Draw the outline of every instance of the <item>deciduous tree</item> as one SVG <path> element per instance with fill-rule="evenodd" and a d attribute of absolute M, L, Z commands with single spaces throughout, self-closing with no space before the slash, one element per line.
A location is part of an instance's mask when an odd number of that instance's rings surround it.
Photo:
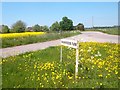
<path fill-rule="evenodd" d="M 60 25 L 57 21 L 51 25 L 50 30 L 53 31 L 60 31 Z"/>
<path fill-rule="evenodd" d="M 20 20 L 18 21 L 12 25 L 12 32 L 18 32 L 16 33 L 23 32 L 24 32 L 26 28 L 26 24 L 22 21 Z"/>
<path fill-rule="evenodd" d="M 10 31 L 9 27 L 6 25 L 2 25 L 2 33 L 9 33 Z"/>
<path fill-rule="evenodd" d="M 61 22 L 60 23 L 60 28 L 63 30 L 72 30 L 73 28 L 73 21 L 72 20 L 67 18 L 68 17 L 63 17 Z"/>
<path fill-rule="evenodd" d="M 35 25 L 34 25 L 32 29 L 34 30 L 32 31 L 38 32 L 42 31 L 39 25 L 37 24 Z"/>

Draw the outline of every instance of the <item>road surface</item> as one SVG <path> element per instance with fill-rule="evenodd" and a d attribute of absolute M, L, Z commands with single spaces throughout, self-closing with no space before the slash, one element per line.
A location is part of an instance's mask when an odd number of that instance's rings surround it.
<path fill-rule="evenodd" d="M 55 40 L 51 41 L 43 42 L 31 44 L 19 46 L 11 47 L 0 49 L 1 55 L 0 53 L 0 57 L 5 58 L 11 56 L 19 55 L 19 54 L 32 51 L 41 50 L 47 48 L 51 46 L 56 46 L 60 45 L 60 38 L 59 40 Z M 107 42 L 114 43 L 118 43 L 118 38 L 120 38 L 120 36 L 115 35 L 111 35 L 100 32 L 88 31 L 84 31 L 86 32 L 82 32 L 82 34 L 66 38 L 66 39 L 70 39 L 77 40 L 81 42 L 89 42 L 93 41 L 98 42 Z"/>

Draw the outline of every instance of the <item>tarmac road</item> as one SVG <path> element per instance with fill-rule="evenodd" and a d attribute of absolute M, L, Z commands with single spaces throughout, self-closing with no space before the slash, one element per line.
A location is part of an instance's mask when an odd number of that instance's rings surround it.
<path fill-rule="evenodd" d="M 60 45 L 60 38 L 59 40 L 55 40 L 51 41 L 43 42 L 31 44 L 19 46 L 11 47 L 0 49 L 0 57 L 5 58 L 11 56 L 19 55 L 19 54 L 32 51 L 41 50 L 47 48 L 51 46 L 56 46 Z M 111 35 L 100 32 L 90 31 L 86 31 L 84 32 L 80 32 L 83 33 L 75 36 L 74 36 L 66 38 L 64 39 L 68 39 L 77 40 L 81 42 L 89 42 L 93 41 L 98 42 L 105 42 L 116 43 L 120 43 L 119 39 L 117 38 L 120 38 L 120 36 L 116 35 Z"/>

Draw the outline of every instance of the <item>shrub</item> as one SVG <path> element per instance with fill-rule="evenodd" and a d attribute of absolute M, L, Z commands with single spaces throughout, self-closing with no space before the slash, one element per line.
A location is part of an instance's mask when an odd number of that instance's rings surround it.
<path fill-rule="evenodd" d="M 78 30 L 84 31 L 84 25 L 81 23 L 79 23 L 76 27 L 77 31 Z"/>

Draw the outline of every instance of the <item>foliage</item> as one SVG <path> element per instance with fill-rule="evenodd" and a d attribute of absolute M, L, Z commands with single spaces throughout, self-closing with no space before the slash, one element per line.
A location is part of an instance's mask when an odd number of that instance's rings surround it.
<path fill-rule="evenodd" d="M 37 24 L 35 25 L 34 25 L 32 29 L 34 30 L 32 31 L 38 32 L 42 31 L 39 25 Z"/>
<path fill-rule="evenodd" d="M 9 27 L 6 25 L 2 25 L 2 33 L 9 33 L 10 31 Z"/>
<path fill-rule="evenodd" d="M 63 17 L 61 22 L 60 20 L 60 26 L 61 30 L 73 30 L 73 21 L 67 18 L 68 17 L 64 17 Z"/>
<path fill-rule="evenodd" d="M 34 27 L 33 25 L 33 29 L 32 27 L 33 31 L 37 32 L 44 31 L 44 32 L 49 31 L 49 30 L 48 26 L 44 25 L 46 26 L 39 26 L 37 23 Z"/>
<path fill-rule="evenodd" d="M 76 32 L 78 31 L 74 32 L 63 32 L 63 34 L 62 35 L 58 33 L 48 33 L 44 34 L 44 32 L 32 32 L 18 33 L 5 34 L 1 34 L 0 36 L 2 39 L 2 48 L 4 48 L 14 46 L 22 45 L 34 43 L 47 41 L 51 40 L 55 40 L 58 39 L 72 36 L 80 34 L 80 32 Z"/>
<path fill-rule="evenodd" d="M 56 20 L 56 22 L 52 24 L 50 28 L 47 26 L 46 25 L 42 26 L 41 26 L 37 24 L 32 27 L 30 27 L 26 28 L 26 24 L 22 21 L 20 20 L 13 24 L 11 30 L 10 28 L 10 32 L 14 33 L 18 33 L 27 31 L 28 32 L 32 31 L 39 32 L 43 31 L 44 32 L 50 32 L 50 30 L 53 31 L 61 31 L 61 30 L 65 31 L 69 31 L 74 29 L 75 27 L 73 25 L 73 21 L 71 19 L 67 19 L 69 18 L 65 16 L 65 17 L 62 18 L 62 22 L 61 20 L 59 24 Z M 7 33 L 9 32 L 9 29 L 6 25 L 4 30 L 2 31 L 4 31 L 3 34 L 4 32 Z M 78 26 L 77 28 L 81 30 L 83 30 L 84 26 L 85 25 L 80 25 L 80 27 Z M 0 32 L 2 32 L 1 30 Z"/>
<path fill-rule="evenodd" d="M 57 21 L 51 25 L 50 30 L 53 31 L 60 31 L 60 25 Z"/>
<path fill-rule="evenodd" d="M 68 48 L 63 46 L 63 61 L 61 64 L 59 60 L 60 51 L 60 47 L 51 47 L 43 50 L 32 52 L 27 53 L 3 59 L 1 63 L 0 61 L 0 65 L 2 65 L 2 71 L 3 77 L 2 84 L 3 88 L 84 88 L 99 89 L 103 90 L 105 88 L 113 88 L 117 89 L 118 87 L 118 83 L 120 79 L 118 72 L 119 68 L 118 66 L 120 62 L 118 57 L 119 53 L 120 50 L 118 48 L 120 44 L 103 43 L 89 42 L 83 42 L 85 43 L 80 43 L 79 54 L 79 69 L 77 79 L 75 79 L 75 49 Z"/>
<path fill-rule="evenodd" d="M 24 32 L 26 28 L 26 24 L 22 21 L 20 20 L 18 21 L 12 25 L 12 27 L 11 32 L 20 33 L 20 32 Z"/>
<path fill-rule="evenodd" d="M 50 30 L 49 29 L 48 26 L 44 25 L 45 26 L 41 26 L 42 31 L 46 32 Z"/>
<path fill-rule="evenodd" d="M 84 31 L 85 29 L 84 30 L 84 25 L 81 23 L 79 23 L 76 27 L 77 30 Z"/>

